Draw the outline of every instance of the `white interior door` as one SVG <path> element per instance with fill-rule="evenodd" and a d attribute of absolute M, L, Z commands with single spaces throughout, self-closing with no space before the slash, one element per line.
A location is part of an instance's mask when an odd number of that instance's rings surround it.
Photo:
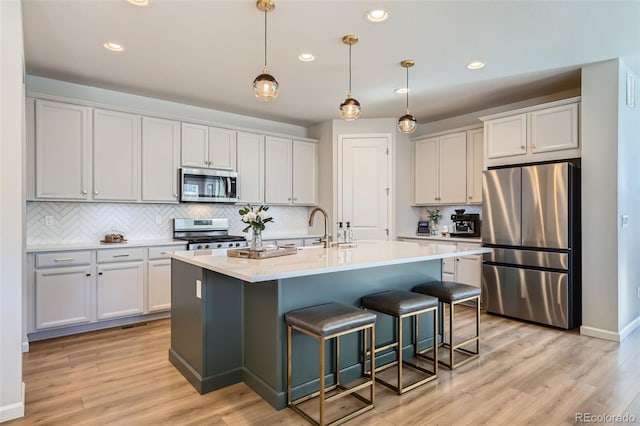
<path fill-rule="evenodd" d="M 389 156 L 390 136 L 352 136 L 340 138 L 342 143 L 341 158 L 341 179 L 339 179 L 339 221 L 351 223 L 354 239 L 366 239 L 389 240 L 389 232 L 390 162 Z"/>

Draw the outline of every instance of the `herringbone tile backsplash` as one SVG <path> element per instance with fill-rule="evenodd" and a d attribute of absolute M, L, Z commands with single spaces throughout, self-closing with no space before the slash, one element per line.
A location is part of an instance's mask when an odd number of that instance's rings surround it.
<path fill-rule="evenodd" d="M 243 226 L 238 213 L 239 206 L 220 204 L 130 204 L 47 202 L 27 202 L 27 245 L 89 243 L 97 242 L 113 229 L 123 232 L 129 240 L 155 240 L 172 238 L 172 219 L 176 217 L 224 217 L 229 218 L 230 225 L 229 234 L 242 235 Z M 268 224 L 267 232 L 272 233 L 303 234 L 307 232 L 307 224 L 309 209 L 305 207 L 280 207 L 272 206 L 269 211 L 275 222 Z M 50 225 L 46 225 L 46 216 L 51 216 L 52 220 Z"/>

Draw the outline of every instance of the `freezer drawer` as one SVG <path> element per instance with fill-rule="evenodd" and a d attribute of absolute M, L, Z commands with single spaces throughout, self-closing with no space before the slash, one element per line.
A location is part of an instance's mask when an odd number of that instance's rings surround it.
<path fill-rule="evenodd" d="M 556 269 L 568 270 L 569 266 L 569 252 L 553 252 L 526 250 L 503 248 L 494 248 L 492 252 L 484 254 L 483 259 L 485 262 L 510 264 L 527 267 L 551 268 Z"/>
<path fill-rule="evenodd" d="M 484 264 L 483 270 L 482 288 L 486 312 L 499 314 L 563 328 L 568 329 L 570 324 L 569 289 L 569 277 L 567 273 L 561 273 L 491 265 Z"/>

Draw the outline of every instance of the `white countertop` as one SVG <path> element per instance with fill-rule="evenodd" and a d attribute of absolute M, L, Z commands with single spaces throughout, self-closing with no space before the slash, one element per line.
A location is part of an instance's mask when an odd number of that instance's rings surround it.
<path fill-rule="evenodd" d="M 257 282 L 343 271 L 415 262 L 491 252 L 490 248 L 481 248 L 459 244 L 457 247 L 439 244 L 420 245 L 415 242 L 387 241 L 356 241 L 357 247 L 351 248 L 311 248 L 301 249 L 294 255 L 260 259 L 248 259 L 208 254 L 208 250 L 196 251 L 178 251 L 168 255 L 173 258 L 197 266 L 249 282 Z"/>
<path fill-rule="evenodd" d="M 459 237 L 443 236 L 439 235 L 435 236 L 431 236 L 411 234 L 411 235 L 408 234 L 404 235 L 399 235 L 398 238 L 422 240 L 444 241 L 451 242 L 464 242 L 481 244 L 482 240 L 480 237 L 474 238 Z"/>
<path fill-rule="evenodd" d="M 143 247 L 164 246 L 173 246 L 186 245 L 186 241 L 174 240 L 146 240 L 142 241 L 128 241 L 124 243 L 107 243 L 93 242 L 81 243 L 59 244 L 53 244 L 31 245 L 27 246 L 26 251 L 28 253 L 77 250 L 88 250 L 101 249 L 124 248 Z"/>

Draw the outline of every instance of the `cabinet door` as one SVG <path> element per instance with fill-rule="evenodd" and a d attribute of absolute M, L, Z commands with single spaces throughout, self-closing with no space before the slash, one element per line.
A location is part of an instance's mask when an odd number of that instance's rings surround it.
<path fill-rule="evenodd" d="M 68 268 L 55 268 L 36 270 L 35 275 L 35 325 L 36 329 L 66 326 L 91 322 L 92 313 L 91 309 L 92 289 L 91 267 L 70 267 Z"/>
<path fill-rule="evenodd" d="M 275 137 L 265 137 L 265 203 L 270 204 L 291 204 L 292 200 L 292 140 Z"/>
<path fill-rule="evenodd" d="M 477 129 L 479 130 L 467 131 L 467 203 L 482 203 L 482 174 L 484 166 L 483 142 L 484 134 L 483 129 Z"/>
<path fill-rule="evenodd" d="M 228 170 L 236 170 L 236 131 L 211 127 L 208 130 L 209 149 L 208 153 L 209 167 Z"/>
<path fill-rule="evenodd" d="M 148 261 L 147 277 L 148 287 L 148 293 L 147 304 L 149 312 L 167 310 L 171 308 L 171 259 L 157 260 Z"/>
<path fill-rule="evenodd" d="M 26 197 L 26 201 L 31 201 L 35 199 L 35 179 L 36 175 L 35 168 L 35 99 L 26 96 L 25 101 L 25 135 L 26 149 L 25 153 L 26 159 L 25 163 L 26 169 L 25 175 Z"/>
<path fill-rule="evenodd" d="M 472 285 L 479 288 L 481 287 L 482 269 L 482 255 L 468 255 L 470 256 L 456 257 L 455 274 L 456 278 L 456 282 Z"/>
<path fill-rule="evenodd" d="M 491 159 L 504 157 L 524 155 L 527 153 L 527 113 L 495 119 L 485 122 L 485 142 L 487 145 L 487 158 Z"/>
<path fill-rule="evenodd" d="M 292 186 L 293 204 L 300 205 L 313 205 L 317 204 L 318 167 L 317 166 L 317 143 L 297 141 L 293 140 L 292 169 Z"/>
<path fill-rule="evenodd" d="M 237 162 L 238 184 L 238 198 L 241 203 L 245 203 L 259 204 L 264 202 L 264 136 L 255 134 L 238 132 L 237 139 Z"/>
<path fill-rule="evenodd" d="M 209 166 L 208 153 L 208 127 L 189 123 L 182 123 L 181 144 L 181 166 L 186 167 L 205 168 Z"/>
<path fill-rule="evenodd" d="M 439 190 L 438 202 L 443 203 L 451 204 L 454 203 L 465 203 L 467 199 L 466 192 L 467 179 L 466 142 L 466 132 L 461 132 L 440 137 L 439 144 L 438 166 L 439 172 Z"/>
<path fill-rule="evenodd" d="M 178 189 L 177 177 L 179 164 L 180 146 L 180 122 L 146 117 L 142 117 L 142 124 L 142 195 L 142 201 L 169 202 L 178 202 Z"/>
<path fill-rule="evenodd" d="M 437 165 L 438 161 L 438 138 L 431 138 L 422 140 L 415 141 L 414 152 L 414 200 L 415 204 L 433 204 L 438 202 L 438 169 Z"/>
<path fill-rule="evenodd" d="M 97 316 L 98 320 L 108 319 L 125 316 L 139 314 L 143 313 L 144 308 L 143 291 L 143 283 L 144 277 L 143 262 L 123 262 L 114 264 L 106 264 L 98 266 L 97 289 Z"/>
<path fill-rule="evenodd" d="M 564 105 L 531 112 L 530 115 L 530 152 L 533 154 L 544 152 L 572 149 L 577 149 L 579 144 L 578 131 L 578 104 L 574 104 Z"/>
<path fill-rule="evenodd" d="M 127 201 L 137 201 L 139 197 L 140 159 L 140 116 L 126 113 L 95 109 L 94 114 L 94 132 L 93 155 L 94 160 L 93 189 L 93 199 L 98 200 Z"/>
<path fill-rule="evenodd" d="M 91 109 L 86 107 L 50 101 L 36 100 L 35 109 L 35 167 L 36 181 L 35 196 L 39 199 L 56 199 L 85 200 L 89 198 L 90 184 L 91 142 Z"/>

